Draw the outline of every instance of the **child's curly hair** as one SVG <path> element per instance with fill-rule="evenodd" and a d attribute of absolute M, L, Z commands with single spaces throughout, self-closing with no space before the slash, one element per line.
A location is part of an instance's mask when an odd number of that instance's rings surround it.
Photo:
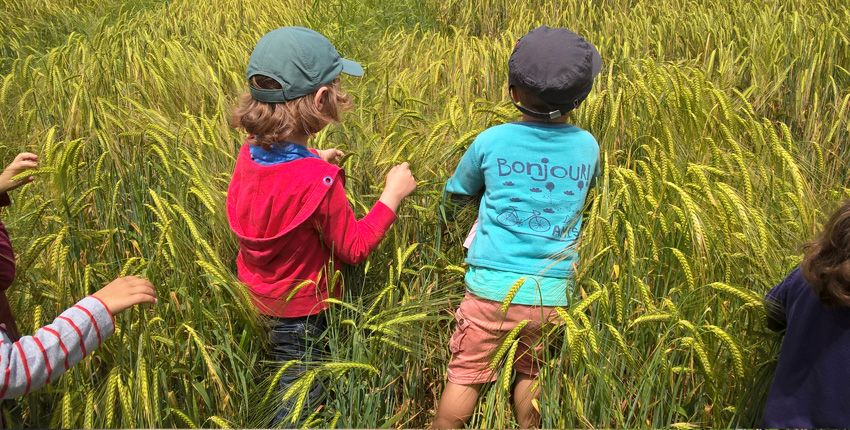
<path fill-rule="evenodd" d="M 287 140 L 291 135 L 298 134 L 311 135 L 317 133 L 330 123 L 339 122 L 341 113 L 352 108 L 351 97 L 341 89 L 338 79 L 327 85 L 326 99 L 322 110 L 317 109 L 313 101 L 315 92 L 285 103 L 269 103 L 257 101 L 247 92 L 241 95 L 238 103 L 231 116 L 231 126 L 245 130 L 254 136 L 253 144 L 261 146 L 267 150 L 272 144 Z M 250 78 L 250 85 L 264 89 L 281 89 L 280 84 L 268 76 L 256 75 Z"/>
<path fill-rule="evenodd" d="M 822 234 L 815 240 L 806 245 L 804 258 L 801 266 L 802 272 L 805 278 L 824 305 L 834 307 L 850 307 L 850 200 L 844 202 L 840 208 L 835 211 L 824 227 Z"/>

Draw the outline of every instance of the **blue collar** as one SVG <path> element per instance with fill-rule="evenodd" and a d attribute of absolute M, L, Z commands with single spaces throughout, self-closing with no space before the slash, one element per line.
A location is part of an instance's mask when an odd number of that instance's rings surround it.
<path fill-rule="evenodd" d="M 261 165 L 265 166 L 279 164 L 304 158 L 321 158 L 311 152 L 305 147 L 301 145 L 289 142 L 280 142 L 270 146 L 268 150 L 256 145 L 250 145 L 250 153 L 252 160 Z"/>

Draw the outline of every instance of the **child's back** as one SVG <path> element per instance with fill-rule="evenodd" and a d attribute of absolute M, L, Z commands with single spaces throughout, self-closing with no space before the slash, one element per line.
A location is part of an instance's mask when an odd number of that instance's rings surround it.
<path fill-rule="evenodd" d="M 302 27 L 284 27 L 269 32 L 260 39 L 251 56 L 246 77 L 250 84 L 250 91 L 242 96 L 234 114 L 234 124 L 250 133 L 239 153 L 227 197 L 227 213 L 231 228 L 238 237 L 240 246 L 237 262 L 238 278 L 246 284 L 254 303 L 262 314 L 280 318 L 303 317 L 319 314 L 327 305 L 329 275 L 325 271 L 331 259 L 341 263 L 361 263 L 378 244 L 395 219 L 395 211 L 402 200 L 416 187 L 406 163 L 395 167 L 388 177 L 388 185 L 378 202 L 364 218 L 358 221 L 345 195 L 343 170 L 334 164 L 343 153 L 335 149 L 319 150 L 306 148 L 307 140 L 330 123 L 339 121 L 341 112 L 351 107 L 350 99 L 340 88 L 338 77 L 342 73 L 360 76 L 364 70 L 356 63 L 342 58 L 330 42 L 319 33 Z"/>
<path fill-rule="evenodd" d="M 783 428 L 850 427 L 850 325 L 850 245 L 850 203 L 846 203 L 826 225 L 824 234 L 807 248 L 804 262 L 766 295 L 769 326 L 775 330 L 785 330 L 778 363 L 764 413 L 765 426 Z"/>
<path fill-rule="evenodd" d="M 366 216 L 358 220 L 345 194 L 343 170 L 335 165 L 343 154 L 337 149 L 315 150 L 306 147 L 308 140 L 330 123 L 339 121 L 341 112 L 350 107 L 350 100 L 340 88 L 339 73 L 361 76 L 364 70 L 356 63 L 343 58 L 323 35 L 302 27 L 284 27 L 269 32 L 260 39 L 251 55 L 246 76 L 250 91 L 242 96 L 233 116 L 234 125 L 247 131 L 249 135 L 239 153 L 227 196 L 227 214 L 231 228 L 238 238 L 237 275 L 246 286 L 258 311 L 268 317 L 270 355 L 275 362 L 288 363 L 278 377 L 279 388 L 284 394 L 307 368 L 306 362 L 320 359 L 326 352 L 324 309 L 329 295 L 340 295 L 337 285 L 329 285 L 328 266 L 332 263 L 361 263 L 378 244 L 396 218 L 395 212 L 403 199 L 415 189 L 416 183 L 406 162 L 389 171 L 384 192 Z M 313 408 L 323 396 L 322 383 L 312 384 L 306 403 L 297 411 L 295 399 L 285 399 L 275 414 L 273 425 L 280 424 L 287 416 L 290 424 L 297 424 L 305 409 Z"/>
<path fill-rule="evenodd" d="M 516 122 L 493 127 L 480 134 L 466 153 L 455 174 L 447 184 L 447 193 L 474 195 L 484 192 L 480 204 L 478 229 L 466 259 L 471 267 L 467 279 L 496 273 L 487 269 L 523 274 L 536 274 L 563 279 L 570 278 L 577 256 L 574 245 L 581 227 L 581 212 L 599 161 L 599 146 L 591 134 L 572 125 L 531 122 Z M 566 305 L 566 283 L 562 282 L 559 289 L 539 288 L 529 282 L 514 297 L 514 303 L 532 305 L 559 306 Z M 490 282 L 474 282 L 467 285 L 471 292 L 486 299 L 501 301 L 505 298 L 504 283 L 497 286 Z"/>
<path fill-rule="evenodd" d="M 522 121 L 493 127 L 481 133 L 467 150 L 446 187 L 447 194 L 481 198 L 477 228 L 466 260 L 469 265 L 465 278 L 467 293 L 455 313 L 456 325 L 449 345 L 452 355 L 447 372 L 447 382 L 432 426 L 440 428 L 461 428 L 474 410 L 481 384 L 494 381 L 496 376 L 491 360 L 509 332 L 515 331 L 518 343 L 514 345 L 512 369 L 517 372 L 512 398 L 518 423 L 524 428 L 539 426 L 539 414 L 533 405 L 540 392 L 536 379 L 541 361 L 543 327 L 557 317 L 557 307 L 566 305 L 577 259 L 576 243 L 581 227 L 581 212 L 599 163 L 599 146 L 591 134 L 566 123 L 568 113 L 577 108 L 588 95 L 601 68 L 601 56 L 591 44 L 573 32 L 543 26 L 533 30 L 518 41 L 509 61 L 509 91 L 516 107 L 523 115 Z M 507 309 L 501 304 L 509 301 Z"/>
<path fill-rule="evenodd" d="M 784 281 L 772 289 L 768 296 L 774 327 L 786 327 L 779 360 L 765 410 L 765 426 L 782 428 L 843 427 L 850 425 L 850 354 L 850 308 L 828 308 L 822 304 L 798 268 L 793 271 Z"/>
<path fill-rule="evenodd" d="M 334 218 L 330 206 L 347 205 L 343 187 L 335 183 L 343 180 L 341 169 L 314 156 L 273 165 L 260 165 L 251 159 L 249 145 L 244 145 L 240 152 L 228 193 L 228 214 L 233 230 L 239 238 L 240 250 L 237 259 L 237 268 L 240 279 L 249 286 L 252 299 L 260 312 L 271 316 L 284 317 L 312 315 L 324 308 L 324 300 L 328 297 L 327 274 L 321 275 L 331 256 L 331 248 L 324 246 L 321 233 L 336 238 L 340 234 L 327 234 L 341 229 L 358 230 L 358 225 L 353 216 Z M 369 235 L 367 240 L 355 243 L 369 243 L 352 249 L 351 243 L 336 242 L 336 256 L 343 258 L 345 262 L 359 262 L 380 241 L 381 235 Z M 380 206 L 368 221 L 373 230 L 383 233 L 392 223 L 395 217 L 389 209 Z"/>

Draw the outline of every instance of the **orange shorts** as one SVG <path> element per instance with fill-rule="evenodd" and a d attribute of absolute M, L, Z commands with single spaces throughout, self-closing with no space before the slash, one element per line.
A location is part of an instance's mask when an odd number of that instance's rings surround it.
<path fill-rule="evenodd" d="M 525 319 L 529 321 L 519 333 L 519 342 L 514 359 L 514 368 L 517 372 L 535 377 L 539 370 L 540 355 L 542 350 L 542 325 L 557 321 L 557 314 L 554 307 L 548 307 L 521 305 L 510 305 L 506 314 L 501 311 L 501 303 L 484 299 L 467 292 L 455 314 L 456 327 L 450 341 L 452 357 L 448 366 L 448 380 L 454 384 L 469 385 L 495 381 L 498 373 L 490 367 L 491 361 L 509 332 Z"/>

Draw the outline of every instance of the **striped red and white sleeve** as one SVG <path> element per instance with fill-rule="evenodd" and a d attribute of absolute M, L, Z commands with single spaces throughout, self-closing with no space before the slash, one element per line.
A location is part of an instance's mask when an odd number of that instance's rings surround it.
<path fill-rule="evenodd" d="M 50 324 L 38 329 L 34 335 L 21 337 L 17 342 L 11 342 L 5 332 L 0 329 L 0 400 L 22 396 L 56 379 L 94 350 L 109 336 L 114 332 L 114 320 L 103 302 L 92 296 L 83 299 L 64 312 Z"/>

